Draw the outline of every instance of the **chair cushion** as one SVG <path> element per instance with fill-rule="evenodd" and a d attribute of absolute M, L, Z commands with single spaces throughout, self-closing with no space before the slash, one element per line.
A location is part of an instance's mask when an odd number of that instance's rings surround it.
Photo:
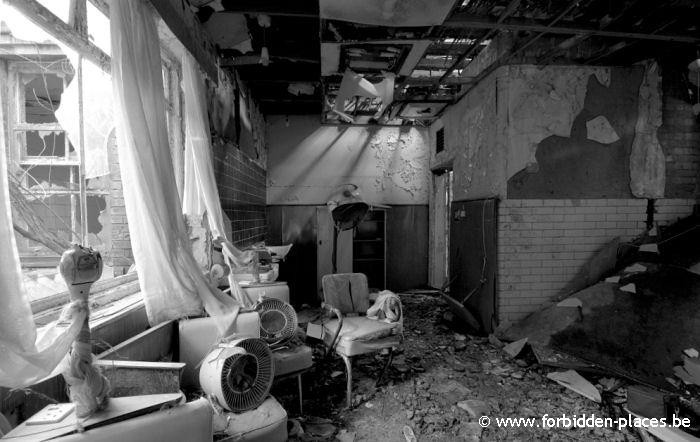
<path fill-rule="evenodd" d="M 275 350 L 273 353 L 275 368 L 275 378 L 310 368 L 313 364 L 312 355 L 312 350 L 309 346 L 303 345 L 298 345 L 287 349 Z"/>
<path fill-rule="evenodd" d="M 342 326 L 336 346 L 336 351 L 341 354 L 348 356 L 352 356 L 370 352 L 385 348 L 399 345 L 401 341 L 401 323 L 390 323 L 369 319 L 363 316 L 356 317 L 344 317 Z M 327 345 L 331 345 L 331 341 L 338 325 L 338 320 L 335 319 L 324 323 L 324 340 Z"/>
<path fill-rule="evenodd" d="M 363 273 L 342 273 L 336 274 L 323 275 L 322 280 L 324 302 L 340 310 L 343 314 L 352 313 L 365 313 L 369 307 L 369 294 L 367 278 Z"/>

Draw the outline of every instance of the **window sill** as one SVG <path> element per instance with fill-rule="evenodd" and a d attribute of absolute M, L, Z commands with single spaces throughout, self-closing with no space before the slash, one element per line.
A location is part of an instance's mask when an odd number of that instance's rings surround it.
<path fill-rule="evenodd" d="M 91 322 L 97 319 L 101 315 L 129 298 L 141 299 L 140 290 L 136 271 L 128 274 L 111 279 L 99 281 L 92 286 L 90 297 L 90 307 L 93 312 L 91 318 Z M 57 319 L 64 306 L 70 302 L 70 297 L 67 291 L 55 295 L 40 299 L 31 302 L 31 306 L 37 326 L 43 326 Z"/>

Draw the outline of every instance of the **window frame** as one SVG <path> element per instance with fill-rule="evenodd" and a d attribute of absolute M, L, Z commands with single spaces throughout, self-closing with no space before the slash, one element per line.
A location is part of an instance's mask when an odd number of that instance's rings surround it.
<path fill-rule="evenodd" d="M 46 194 L 52 196 L 66 196 L 70 198 L 71 228 L 71 242 L 80 242 L 79 233 L 79 226 L 88 221 L 80 219 L 83 212 L 81 205 L 85 203 L 80 198 L 80 185 L 84 186 L 86 196 L 106 196 L 110 192 L 97 190 L 87 190 L 87 180 L 80 182 L 85 165 L 85 161 L 76 146 L 71 154 L 67 131 L 63 129 L 58 121 L 51 123 L 27 123 L 25 106 L 26 100 L 22 77 L 28 75 L 54 75 L 63 79 L 64 91 L 68 84 L 67 78 L 70 74 L 56 66 L 57 62 L 48 63 L 48 67 L 42 67 L 42 61 L 16 61 L 8 60 L 8 85 L 10 101 L 9 105 L 8 126 L 9 137 L 8 161 L 9 173 L 15 175 L 24 174 L 25 167 L 30 169 L 37 166 L 68 168 L 69 172 L 69 186 L 65 189 L 49 189 Z M 27 155 L 26 133 L 34 131 L 50 131 L 63 133 L 65 150 L 63 157 L 57 156 L 37 156 Z M 22 192 L 26 195 L 32 195 L 28 191 L 27 178 L 25 173 Z M 77 74 L 74 74 L 72 81 L 78 81 Z M 69 60 L 65 57 L 60 63 L 64 63 Z M 79 114 L 76 118 L 85 118 Z"/>

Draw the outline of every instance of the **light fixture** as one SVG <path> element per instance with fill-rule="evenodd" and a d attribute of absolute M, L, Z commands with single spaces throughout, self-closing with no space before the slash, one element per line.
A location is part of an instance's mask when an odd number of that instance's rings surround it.
<path fill-rule="evenodd" d="M 267 47 L 263 46 L 261 49 L 260 62 L 263 66 L 268 66 L 270 62 L 269 52 Z"/>

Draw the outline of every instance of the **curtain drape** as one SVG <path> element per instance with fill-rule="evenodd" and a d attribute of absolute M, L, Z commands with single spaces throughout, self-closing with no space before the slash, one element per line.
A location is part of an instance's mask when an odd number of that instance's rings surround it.
<path fill-rule="evenodd" d="M 0 300 L 0 386 L 12 388 L 26 387 L 51 374 L 67 353 L 76 337 L 86 316 L 87 310 L 77 304 L 66 307 L 59 320 L 37 330 L 35 326 L 29 300 L 23 288 L 20 263 L 13 229 L 8 181 L 7 152 L 4 142 L 2 105 L 0 107 L 0 251 Z M 2 88 L 0 88 L 0 102 L 2 102 Z"/>
<path fill-rule="evenodd" d="M 247 298 L 243 296 L 233 273 L 233 268 L 245 266 L 252 258 L 252 252 L 242 252 L 233 245 L 230 238 L 226 238 L 221 204 L 213 167 L 213 160 L 210 130 L 205 100 L 207 96 L 202 74 L 192 56 L 188 52 L 182 57 L 183 86 L 186 109 L 185 118 L 186 127 L 185 154 L 185 169 L 183 200 L 183 213 L 190 215 L 200 216 L 206 211 L 209 224 L 214 240 L 221 244 L 224 257 L 231 270 L 228 277 L 232 296 L 242 304 L 247 305 Z"/>
<path fill-rule="evenodd" d="M 209 284 L 193 257 L 182 213 L 168 142 L 159 40 L 153 15 L 142 0 L 123 0 L 112 3 L 110 10 L 112 59 L 112 78 L 117 128 L 117 140 L 126 210 L 135 262 L 150 324 L 155 324 L 166 320 L 201 314 L 203 308 L 212 316 L 216 317 L 221 333 L 238 313 L 239 303 Z"/>

